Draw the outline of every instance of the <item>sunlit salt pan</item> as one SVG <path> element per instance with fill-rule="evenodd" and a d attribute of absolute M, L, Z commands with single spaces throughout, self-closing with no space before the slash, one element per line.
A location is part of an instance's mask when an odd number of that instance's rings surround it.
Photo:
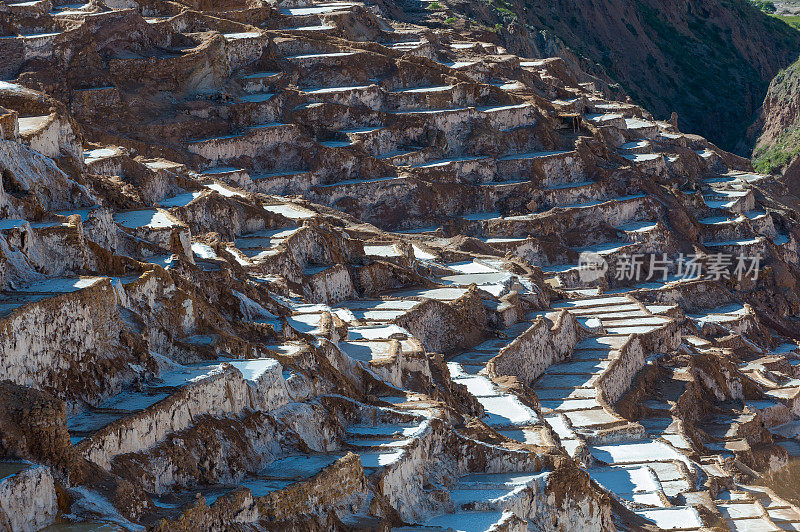
<path fill-rule="evenodd" d="M 538 422 L 538 416 L 533 410 L 523 404 L 517 397 L 510 395 L 505 396 L 485 397 L 478 397 L 478 401 L 484 406 L 485 412 L 485 421 L 491 426 L 509 426 L 532 425 Z"/>
<path fill-rule="evenodd" d="M 77 291 L 94 285 L 105 277 L 78 277 L 76 278 L 51 278 L 29 284 L 19 289 L 18 292 L 39 293 L 68 293 Z"/>
<path fill-rule="evenodd" d="M 156 210 L 140 210 L 114 214 L 114 221 L 123 226 L 129 228 L 138 228 L 142 227 L 155 228 L 163 228 L 172 227 L 177 224 L 164 213 Z"/>
<path fill-rule="evenodd" d="M 304 208 L 289 204 L 282 204 L 278 205 L 265 205 L 264 209 L 275 214 L 279 214 L 291 219 L 300 219 L 311 218 L 315 216 L 315 213 Z"/>
<path fill-rule="evenodd" d="M 203 243 L 196 242 L 191 245 L 192 252 L 199 258 L 204 259 L 215 259 L 218 257 L 212 248 L 208 245 Z"/>
<path fill-rule="evenodd" d="M 639 515 L 653 522 L 661 529 L 678 529 L 699 528 L 703 526 L 703 523 L 698 512 L 694 508 L 686 507 L 671 507 L 673 508 L 654 509 L 638 510 L 634 512 Z"/>
<path fill-rule="evenodd" d="M 356 327 L 350 328 L 348 331 L 348 336 L 350 341 L 363 340 L 368 340 L 387 339 L 395 334 L 407 336 L 411 334 L 405 329 L 397 325 L 391 324 L 387 325 L 378 326 Z"/>
<path fill-rule="evenodd" d="M 190 192 L 179 194 L 173 197 L 163 200 L 159 202 L 160 206 L 164 208 L 181 207 L 188 205 L 191 201 L 200 196 L 201 192 L 197 191 L 198 192 Z"/>

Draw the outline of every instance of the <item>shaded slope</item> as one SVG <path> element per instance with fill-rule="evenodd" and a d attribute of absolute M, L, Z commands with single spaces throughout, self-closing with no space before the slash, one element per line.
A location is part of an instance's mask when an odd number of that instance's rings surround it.
<path fill-rule="evenodd" d="M 510 52 L 530 56 L 559 55 L 590 74 L 618 82 L 636 103 L 644 106 L 660 119 L 668 118 L 673 110 L 678 113 L 680 128 L 704 135 L 722 147 L 745 153 L 748 147 L 741 140 L 760 105 L 770 80 L 779 70 L 792 62 L 800 51 L 798 33 L 787 25 L 762 13 L 745 0 L 682 2 L 660 2 L 656 0 L 604 0 L 595 2 L 563 0 L 545 2 L 492 0 L 488 3 L 446 0 L 432 4 L 448 8 L 443 10 L 414 10 L 402 5 L 402 10 L 408 18 L 426 17 L 427 22 L 490 29 Z"/>

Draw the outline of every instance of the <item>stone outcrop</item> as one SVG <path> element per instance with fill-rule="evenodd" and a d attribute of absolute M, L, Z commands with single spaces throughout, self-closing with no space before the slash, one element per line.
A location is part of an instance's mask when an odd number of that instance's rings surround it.
<path fill-rule="evenodd" d="M 0 521 L 5 529 L 24 532 L 39 530 L 54 523 L 57 512 L 57 497 L 52 474 L 47 466 L 28 466 L 21 464 L 22 470 L 14 474 L 0 478 Z M 3 463 L 2 468 L 10 467 Z"/>

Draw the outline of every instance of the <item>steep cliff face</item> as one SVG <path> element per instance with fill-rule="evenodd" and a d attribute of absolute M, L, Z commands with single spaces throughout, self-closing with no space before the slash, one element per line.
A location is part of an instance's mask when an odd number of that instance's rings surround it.
<path fill-rule="evenodd" d="M 798 189 L 797 183 L 800 178 L 800 166 L 797 161 L 800 150 L 798 143 L 800 135 L 800 66 L 800 60 L 779 73 L 771 83 L 763 104 L 760 116 L 750 130 L 751 137 L 756 138 L 753 160 L 754 164 L 760 171 L 784 174 L 784 179 L 796 193 Z"/>
<path fill-rule="evenodd" d="M 800 35 L 787 25 L 760 12 L 745 0 L 704 0 L 693 2 L 646 0 L 624 0 L 531 2 L 527 0 L 488 0 L 484 2 L 445 0 L 433 3 L 427 12 L 405 10 L 405 17 L 426 19 L 428 23 L 484 30 L 487 38 L 496 33 L 495 39 L 512 53 L 532 57 L 562 56 L 569 64 L 587 73 L 586 82 L 593 77 L 602 81 L 618 83 L 631 98 L 661 119 L 669 118 L 673 111 L 678 112 L 680 128 L 703 135 L 724 148 L 745 153 L 749 147 L 742 140 L 760 105 L 772 77 L 795 59 L 800 51 Z"/>

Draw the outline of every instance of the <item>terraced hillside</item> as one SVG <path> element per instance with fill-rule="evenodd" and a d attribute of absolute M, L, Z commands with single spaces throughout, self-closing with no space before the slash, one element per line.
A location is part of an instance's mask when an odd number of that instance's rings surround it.
<path fill-rule="evenodd" d="M 495 45 L 398 22 L 376 6 L 345 2 L 280 4 L 147 2 L 64 4 L 38 0 L 0 5 L 4 80 L 0 84 L 0 527 L 11 530 L 600 530 L 799 530 L 800 301 L 796 197 L 741 159 L 630 104 L 606 100 L 559 58 L 520 58 Z"/>
<path fill-rule="evenodd" d="M 457 28 L 481 39 L 499 43 L 518 55 L 558 55 L 574 67 L 586 71 L 581 81 L 595 80 L 606 94 L 617 97 L 625 93 L 660 119 L 667 119 L 677 111 L 680 128 L 703 135 L 723 148 L 742 154 L 750 154 L 753 140 L 747 138 L 747 129 L 756 118 L 770 82 L 779 71 L 794 62 L 800 54 L 800 33 L 791 26 L 792 20 L 769 16 L 757 8 L 758 3 L 751 0 L 697 0 L 690 2 L 666 2 L 658 0 L 555 0 L 544 2 L 521 0 L 402 0 L 382 3 L 393 15 L 407 21 L 438 27 Z"/>

